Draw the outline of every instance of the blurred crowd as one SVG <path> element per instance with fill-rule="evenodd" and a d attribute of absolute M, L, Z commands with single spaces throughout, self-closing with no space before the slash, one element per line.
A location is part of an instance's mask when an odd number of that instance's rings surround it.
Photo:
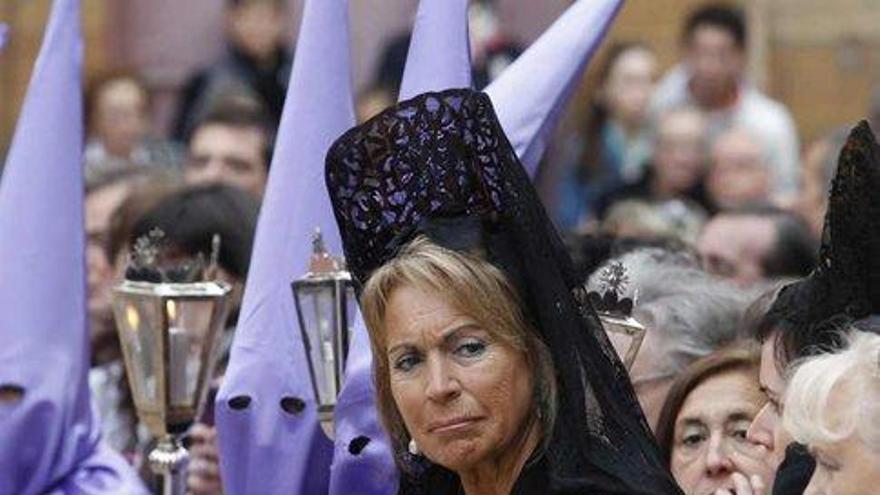
<path fill-rule="evenodd" d="M 638 397 L 684 492 L 703 493 L 716 477 L 745 472 L 770 485 L 784 449 L 770 427 L 752 424 L 768 407 L 767 383 L 759 383 L 759 350 L 741 342 L 753 340 L 758 319 L 781 283 L 809 275 L 816 261 L 830 183 L 846 133 L 839 129 L 811 143 L 801 143 L 787 107 L 748 82 L 748 28 L 741 10 L 723 5 L 708 5 L 686 15 L 679 62 L 663 75 L 652 47 L 637 40 L 613 44 L 595 64 L 599 78 L 584 115 L 557 136 L 541 167 L 542 199 L 591 285 L 610 258 L 627 265 L 631 286 L 636 288 L 636 317 L 650 329 L 630 372 Z M 223 277 L 241 294 L 291 68 L 293 54 L 284 34 L 291 16 L 284 0 L 228 0 L 225 5 L 227 53 L 192 76 L 181 92 L 173 127 L 166 137 L 151 134 L 151 93 L 135 69 L 117 69 L 91 79 L 86 93 L 86 210 L 89 310 L 93 353 L 89 383 L 101 413 L 105 439 L 149 475 L 143 457 L 151 440 L 138 422 L 127 386 L 110 305 L 111 288 L 123 277 L 129 249 L 139 237 L 159 226 L 180 257 L 209 252 L 215 232 L 223 238 L 219 261 Z M 524 48 L 506 34 L 489 1 L 476 1 L 471 8 L 471 38 L 475 85 L 483 88 L 520 54 Z M 357 117 L 363 122 L 395 101 L 411 35 L 404 33 L 388 42 L 371 84 L 358 96 Z M 222 493 L 210 409 L 188 436 L 192 455 L 187 486 L 193 494 Z M 237 316 L 235 310 L 228 322 L 227 347 Z"/>

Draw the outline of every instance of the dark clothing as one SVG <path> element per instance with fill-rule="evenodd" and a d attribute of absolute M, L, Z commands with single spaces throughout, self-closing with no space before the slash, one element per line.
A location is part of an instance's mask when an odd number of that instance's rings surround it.
<path fill-rule="evenodd" d="M 568 493 L 563 489 L 551 485 L 546 460 L 543 456 L 536 461 L 529 461 L 523 469 L 512 490 L 510 495 L 557 494 Z M 411 491 L 400 492 L 400 495 L 465 495 L 457 475 L 437 465 L 432 465 L 418 486 L 413 486 Z"/>
<path fill-rule="evenodd" d="M 777 471 L 773 491 L 773 495 L 802 495 L 812 476 L 815 466 L 815 461 L 809 453 L 804 445 L 793 443 L 787 447 L 785 458 Z"/>
<path fill-rule="evenodd" d="M 213 65 L 202 70 L 192 76 L 183 89 L 180 98 L 172 136 L 176 140 L 183 142 L 188 140 L 189 134 L 206 110 L 218 96 L 231 92 L 243 92 L 252 95 L 263 104 L 275 125 L 279 123 L 288 86 L 292 64 L 292 53 L 284 48 L 279 48 L 270 67 L 259 66 L 254 59 L 231 46 L 226 56 Z"/>

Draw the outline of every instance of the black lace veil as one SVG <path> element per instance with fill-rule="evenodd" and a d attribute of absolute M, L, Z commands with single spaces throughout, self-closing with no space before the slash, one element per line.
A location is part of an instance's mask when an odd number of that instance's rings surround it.
<path fill-rule="evenodd" d="M 363 285 L 374 270 L 396 255 L 397 249 L 419 232 L 454 250 L 468 244 L 475 218 L 483 231 L 478 237 L 489 261 L 503 269 L 521 291 L 526 313 L 551 351 L 556 369 L 559 394 L 558 418 L 544 458 L 551 483 L 549 493 L 632 494 L 676 494 L 680 492 L 662 460 L 625 371 L 587 300 L 581 282 L 563 245 L 524 170 L 502 130 L 487 95 L 464 89 L 425 94 L 401 103 L 342 135 L 332 146 L 327 157 L 327 184 L 340 231 L 348 265 L 356 281 Z M 401 493 L 419 493 L 420 474 L 405 472 L 401 480 Z M 405 446 L 393 445 L 399 462 L 405 462 Z M 461 235 L 456 235 L 457 224 L 463 226 Z"/>
<path fill-rule="evenodd" d="M 764 327 L 779 328 L 781 345 L 778 350 L 783 362 L 837 346 L 838 331 L 846 325 L 880 311 L 880 150 L 869 124 L 863 120 L 851 132 L 839 156 L 837 172 L 833 180 L 824 225 L 818 265 L 809 276 L 782 289 L 765 317 Z"/>

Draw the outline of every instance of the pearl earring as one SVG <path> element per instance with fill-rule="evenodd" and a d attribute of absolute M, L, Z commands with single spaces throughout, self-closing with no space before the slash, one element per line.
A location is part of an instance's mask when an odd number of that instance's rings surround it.
<path fill-rule="evenodd" d="M 418 456 L 420 454 L 416 441 L 413 439 L 411 439 L 408 444 L 408 450 L 410 454 L 414 456 Z"/>

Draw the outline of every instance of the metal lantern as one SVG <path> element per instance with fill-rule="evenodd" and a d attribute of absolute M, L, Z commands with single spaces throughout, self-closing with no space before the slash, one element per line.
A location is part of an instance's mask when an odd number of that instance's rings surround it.
<path fill-rule="evenodd" d="M 350 326 L 356 310 L 356 302 L 350 273 L 345 270 L 341 261 L 328 255 L 320 231 L 316 231 L 312 240 L 313 250 L 308 273 L 291 283 L 298 320 L 305 349 L 315 398 L 322 427 L 329 437 L 333 438 L 333 413 L 343 380 L 351 333 Z"/>
<path fill-rule="evenodd" d="M 594 291 L 587 294 L 589 300 L 597 314 L 611 342 L 627 369 L 631 369 L 646 334 L 646 328 L 632 316 L 635 294 L 632 298 L 622 297 L 629 280 L 624 265 L 619 262 L 613 262 L 599 274 L 599 282 L 602 287 L 601 293 Z"/>
<path fill-rule="evenodd" d="M 147 272 L 149 281 L 127 279 L 114 289 L 113 310 L 129 383 L 139 419 L 159 441 L 148 457 L 154 473 L 163 476 L 164 494 L 183 494 L 188 453 L 177 440 L 195 421 L 209 388 L 218 355 L 218 346 L 229 311 L 229 286 L 221 282 L 211 281 L 168 282 L 178 278 L 152 268 L 129 269 L 128 275 Z M 200 265 L 197 271 L 200 277 L 203 271 Z"/>
<path fill-rule="evenodd" d="M 604 328 L 627 369 L 630 371 L 644 339 L 646 332 L 646 328 L 637 320 L 631 316 L 610 312 L 596 311 Z"/>

